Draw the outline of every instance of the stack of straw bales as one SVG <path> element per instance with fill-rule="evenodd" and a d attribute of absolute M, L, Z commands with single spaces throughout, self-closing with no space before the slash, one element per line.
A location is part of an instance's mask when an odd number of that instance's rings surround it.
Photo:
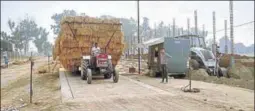
<path fill-rule="evenodd" d="M 124 35 L 122 31 L 121 30 L 121 24 L 119 20 L 117 19 L 103 19 L 90 17 L 78 16 L 72 17 L 74 16 L 70 16 L 62 19 L 61 24 L 61 29 L 59 34 L 55 42 L 54 50 L 53 51 L 53 56 L 55 60 L 57 56 L 58 58 L 59 56 L 59 60 L 65 69 L 70 70 L 72 70 L 73 65 L 74 66 L 80 66 L 81 58 L 84 55 L 90 55 L 91 48 L 93 43 L 97 42 L 102 51 L 105 47 L 110 39 L 111 39 L 110 43 L 109 44 L 107 48 L 106 46 L 107 54 L 108 54 L 112 56 L 112 61 L 113 65 L 116 65 L 120 58 L 124 49 Z"/>

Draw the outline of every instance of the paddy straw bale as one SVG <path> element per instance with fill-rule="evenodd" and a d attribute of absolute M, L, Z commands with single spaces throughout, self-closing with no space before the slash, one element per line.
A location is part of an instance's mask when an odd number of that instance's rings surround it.
<path fill-rule="evenodd" d="M 61 29 L 59 34 L 55 42 L 55 44 L 53 52 L 53 58 L 55 59 L 59 56 L 59 60 L 65 69 L 70 70 L 72 70 L 73 65 L 74 66 L 80 66 L 80 60 L 83 55 L 90 55 L 91 48 L 93 43 L 97 42 L 99 47 L 101 48 L 101 51 L 105 49 L 105 46 L 108 54 L 112 56 L 112 61 L 113 65 L 116 65 L 119 60 L 121 56 L 125 46 L 124 41 L 124 35 L 121 29 L 121 24 L 119 19 L 103 19 L 85 16 L 67 16 L 61 20 Z M 108 42 L 108 41 L 110 41 L 110 42 L 107 48 L 106 46 Z"/>

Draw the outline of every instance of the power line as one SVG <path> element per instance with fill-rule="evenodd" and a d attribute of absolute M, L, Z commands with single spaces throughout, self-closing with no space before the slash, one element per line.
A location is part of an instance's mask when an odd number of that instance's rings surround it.
<path fill-rule="evenodd" d="M 234 28 L 239 27 L 253 23 L 255 22 L 253 21 L 249 22 L 248 22 L 238 25 L 234 26 Z M 222 29 L 215 32 L 220 32 L 225 30 L 226 29 Z M 208 34 L 212 34 L 214 32 L 208 32 Z M 227 28 L 228 31 L 230 28 Z"/>

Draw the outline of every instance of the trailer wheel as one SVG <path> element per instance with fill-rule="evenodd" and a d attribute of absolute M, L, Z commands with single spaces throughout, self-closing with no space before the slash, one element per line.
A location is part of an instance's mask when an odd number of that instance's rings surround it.
<path fill-rule="evenodd" d="M 119 75 L 118 71 L 114 70 L 113 73 L 113 82 L 116 83 L 117 83 L 119 79 Z"/>
<path fill-rule="evenodd" d="M 90 84 L 91 84 L 92 78 L 92 74 L 91 69 L 88 68 L 87 71 L 87 83 Z"/>

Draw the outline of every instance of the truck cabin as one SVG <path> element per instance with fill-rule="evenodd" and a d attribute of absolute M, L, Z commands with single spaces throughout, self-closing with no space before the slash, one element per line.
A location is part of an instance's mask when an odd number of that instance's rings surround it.
<path fill-rule="evenodd" d="M 191 47 L 198 47 L 205 48 L 206 47 L 204 37 L 202 37 L 198 35 L 190 34 L 185 35 L 176 36 L 173 38 L 178 38 L 189 39 L 190 41 Z"/>

